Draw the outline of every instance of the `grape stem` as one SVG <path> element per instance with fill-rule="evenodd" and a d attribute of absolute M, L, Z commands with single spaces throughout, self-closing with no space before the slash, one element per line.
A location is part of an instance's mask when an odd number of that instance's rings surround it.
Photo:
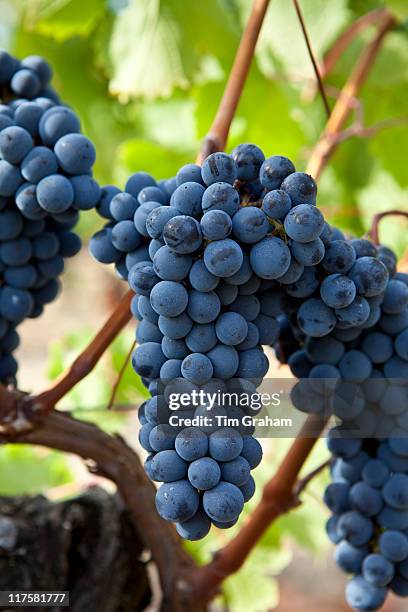
<path fill-rule="evenodd" d="M 207 156 L 216 151 L 221 151 L 225 149 L 231 124 L 233 119 L 247 78 L 254 54 L 256 45 L 270 0 L 254 0 L 251 12 L 244 30 L 225 89 L 212 125 L 207 135 L 204 139 L 196 162 L 201 165 Z"/>
<path fill-rule="evenodd" d="M 382 42 L 387 33 L 394 27 L 396 22 L 394 17 L 387 11 L 377 33 L 370 43 L 366 46 L 357 62 L 355 67 L 345 85 L 341 91 L 322 135 L 314 148 L 309 161 L 307 172 L 318 180 L 324 168 L 335 151 L 337 144 L 337 136 L 341 131 L 353 107 L 353 103 L 364 83 L 375 60 L 380 50 Z"/>
<path fill-rule="evenodd" d="M 194 570 L 191 579 L 191 585 L 197 598 L 204 603 L 209 602 L 218 592 L 222 583 L 227 577 L 240 569 L 249 554 L 265 532 L 277 518 L 295 508 L 299 505 L 298 475 L 325 427 L 327 421 L 314 415 L 309 415 L 299 435 L 294 441 L 274 476 L 263 489 L 262 499 L 235 537 L 223 548 L 216 553 L 214 559 L 207 565 Z"/>
<path fill-rule="evenodd" d="M 127 354 L 113 386 L 110 398 L 107 406 L 107 410 L 111 410 L 114 404 L 120 384 L 122 380 L 136 345 L 136 339 L 132 343 L 130 348 Z"/>
<path fill-rule="evenodd" d="M 134 295 L 133 291 L 128 291 L 120 301 L 112 314 L 99 331 L 91 342 L 85 349 L 75 360 L 67 371 L 62 374 L 49 388 L 31 399 L 32 411 L 36 414 L 40 413 L 43 414 L 49 411 L 74 387 L 92 371 L 104 353 L 109 347 L 113 341 L 131 319 L 130 304 L 131 300 Z"/>
<path fill-rule="evenodd" d="M 312 46 L 310 38 L 307 31 L 306 26 L 300 6 L 298 0 L 293 0 L 294 7 L 298 17 L 310 59 L 312 64 L 316 79 L 317 87 L 319 91 L 327 117 L 330 117 L 331 112 L 324 86 L 315 55 Z"/>
<path fill-rule="evenodd" d="M 328 467 L 332 464 L 332 459 L 330 458 L 324 462 L 311 471 L 303 477 L 297 481 L 295 488 L 294 486 L 295 494 L 298 498 L 301 494 L 307 487 L 312 480 Z"/>
<path fill-rule="evenodd" d="M 408 116 L 402 116 L 400 117 L 395 117 L 384 120 L 370 126 L 364 126 L 361 121 L 357 121 L 349 127 L 340 132 L 334 139 L 336 145 L 353 137 L 370 138 L 374 136 L 384 129 L 388 129 L 408 124 Z"/>
<path fill-rule="evenodd" d="M 374 216 L 371 229 L 369 235 L 373 243 L 378 246 L 380 244 L 379 233 L 379 227 L 381 220 L 386 217 L 393 216 L 402 216 L 408 219 L 408 212 L 403 211 L 399 210 L 390 210 L 379 213 Z"/>

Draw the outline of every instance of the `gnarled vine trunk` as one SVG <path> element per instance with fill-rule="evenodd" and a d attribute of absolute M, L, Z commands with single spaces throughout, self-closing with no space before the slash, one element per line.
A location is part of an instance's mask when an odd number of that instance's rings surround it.
<path fill-rule="evenodd" d="M 100 612 L 135 612 L 144 609 L 149 602 L 151 596 L 146 567 L 140 559 L 143 548 L 118 496 L 110 495 L 96 486 L 77 498 L 54 504 L 42 496 L 10 498 L 0 497 L 0 590 L 70 590 L 70 610 L 77 612 L 96 610 Z M 44 608 L 35 608 L 39 612 Z"/>

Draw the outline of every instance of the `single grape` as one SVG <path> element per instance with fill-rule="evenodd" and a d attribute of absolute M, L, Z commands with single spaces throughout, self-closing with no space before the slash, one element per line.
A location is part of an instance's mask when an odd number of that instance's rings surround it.
<path fill-rule="evenodd" d="M 293 172 L 286 177 L 281 184 L 281 189 L 287 192 L 291 199 L 293 206 L 304 204 L 315 205 L 316 201 L 317 187 L 313 178 L 307 174 L 299 172 Z"/>
<path fill-rule="evenodd" d="M 334 328 L 336 324 L 336 318 L 333 312 L 323 301 L 316 298 L 310 298 L 302 303 L 298 311 L 297 318 L 299 326 L 307 335 L 314 337 L 320 337 L 328 335 Z"/>
<path fill-rule="evenodd" d="M 204 213 L 214 210 L 221 210 L 228 214 L 231 217 L 238 211 L 240 203 L 239 193 L 228 182 L 215 182 L 208 187 L 205 191 L 202 198 L 202 209 Z"/>
<path fill-rule="evenodd" d="M 172 195 L 171 204 L 171 208 L 174 208 L 179 212 L 175 214 L 181 214 L 199 218 L 202 213 L 202 200 L 205 189 L 202 184 L 195 182 L 184 182 L 179 185 Z"/>
<path fill-rule="evenodd" d="M 286 157 L 276 155 L 265 159 L 261 167 L 259 175 L 262 184 L 266 189 L 271 190 L 278 189 L 286 177 L 295 172 L 295 168 L 292 162 Z"/>
<path fill-rule="evenodd" d="M 156 507 L 160 516 L 166 520 L 173 521 L 186 521 L 192 518 L 196 513 L 199 507 L 199 496 L 195 488 L 186 480 L 181 480 L 163 484 L 156 493 Z"/>
<path fill-rule="evenodd" d="M 238 210 L 232 218 L 233 232 L 235 236 L 239 241 L 250 244 L 258 242 L 266 236 L 269 228 L 269 224 L 266 216 L 262 210 L 256 207 L 248 206 Z"/>
<path fill-rule="evenodd" d="M 203 510 L 199 510 L 193 517 L 181 523 L 177 523 L 176 526 L 177 533 L 184 539 L 194 541 L 204 538 L 208 533 L 211 527 L 211 520 Z"/>
<path fill-rule="evenodd" d="M 291 255 L 288 246 L 280 239 L 272 236 L 268 236 L 253 246 L 250 253 L 250 259 L 251 265 L 255 273 L 262 278 L 267 279 L 273 279 L 278 278 L 287 272 L 290 265 Z"/>
<path fill-rule="evenodd" d="M 283 220 L 290 211 L 292 204 L 290 197 L 285 191 L 278 189 L 270 191 L 264 196 L 262 204 L 262 209 L 268 218 L 278 220 Z"/>
<path fill-rule="evenodd" d="M 238 243 L 228 238 L 226 239 L 212 242 L 205 247 L 204 256 L 204 262 L 209 272 L 218 277 L 229 277 L 236 273 L 240 268 L 243 262 L 243 254 L 241 248 Z"/>
<path fill-rule="evenodd" d="M 244 498 L 242 493 L 238 487 L 230 483 L 221 481 L 213 488 L 204 492 L 203 499 L 203 506 L 205 511 L 211 519 L 220 522 L 225 522 L 234 520 L 238 517 L 242 510 L 244 505 Z"/>
<path fill-rule="evenodd" d="M 201 168 L 199 165 L 190 163 L 183 166 L 178 170 L 177 174 L 175 179 L 176 187 L 189 182 L 202 183 Z"/>
<path fill-rule="evenodd" d="M 261 149 L 255 145 L 244 143 L 246 144 L 241 144 L 234 148 L 231 154 L 232 159 L 235 161 L 237 169 L 237 178 L 241 181 L 253 181 L 258 178 L 259 173 L 261 166 L 265 159 L 265 157 Z"/>
<path fill-rule="evenodd" d="M 219 483 L 221 476 L 221 472 L 219 464 L 215 460 L 210 457 L 202 457 L 190 463 L 188 470 L 188 478 L 190 482 L 196 489 L 205 491 L 213 488 Z"/>
<path fill-rule="evenodd" d="M 201 171 L 202 178 L 205 184 L 208 186 L 220 181 L 233 185 L 238 175 L 238 168 L 236 163 L 232 157 L 224 153 L 218 152 L 220 153 L 214 153 L 208 156 L 204 162 Z"/>
<path fill-rule="evenodd" d="M 340 274 L 332 274 L 325 278 L 320 287 L 320 295 L 325 304 L 334 309 L 340 309 L 349 306 L 354 300 L 356 296 L 356 288 L 352 280 L 350 280 L 347 276 Z"/>
<path fill-rule="evenodd" d="M 200 247 L 202 240 L 202 235 L 199 223 L 192 217 L 183 215 L 182 215 L 171 218 L 165 225 L 163 231 L 163 238 L 167 246 L 179 254 L 187 254 L 192 253 Z"/>
<path fill-rule="evenodd" d="M 31 134 L 23 128 L 18 126 L 11 126 L 0 131 L 0 154 L 3 159 L 13 164 L 19 164 L 34 146 L 33 140 Z"/>
<path fill-rule="evenodd" d="M 307 204 L 301 204 L 291 209 L 285 218 L 284 225 L 287 234 L 295 241 L 301 243 L 308 243 L 318 238 L 322 231 L 324 226 L 324 218 L 319 209 L 314 206 Z"/>
<path fill-rule="evenodd" d="M 381 261 L 373 257 L 362 256 L 357 260 L 349 272 L 350 279 L 354 281 L 358 293 L 365 297 L 372 297 L 384 292 L 387 286 L 389 278 L 389 274 L 387 269 Z"/>
<path fill-rule="evenodd" d="M 174 251 L 166 245 L 161 247 L 160 247 L 153 257 L 153 267 L 156 274 L 163 280 L 176 281 L 180 281 L 188 276 L 193 261 L 190 255 L 183 255 Z"/>
<path fill-rule="evenodd" d="M 232 221 L 230 216 L 225 212 L 221 210 L 210 210 L 202 216 L 200 223 L 203 236 L 209 240 L 221 240 L 228 237 L 232 230 Z"/>
<path fill-rule="evenodd" d="M 226 345 L 234 346 L 242 342 L 246 337 L 248 330 L 248 326 L 246 321 L 243 316 L 235 312 L 228 312 L 223 314 L 216 320 L 215 331 L 219 341 Z"/>

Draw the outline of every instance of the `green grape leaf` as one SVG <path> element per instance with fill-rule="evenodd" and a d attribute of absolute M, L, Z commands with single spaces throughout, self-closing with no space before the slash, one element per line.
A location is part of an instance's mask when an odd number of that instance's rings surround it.
<path fill-rule="evenodd" d="M 244 90 L 237 114 L 237 119 L 241 121 L 242 127 L 239 131 L 239 125 L 232 135 L 231 144 L 238 144 L 238 142 L 254 142 L 264 150 L 266 156 L 277 154 L 288 156 L 297 165 L 299 161 L 300 149 L 304 140 L 304 136 L 300 124 L 294 117 L 289 90 L 285 84 L 263 78 L 258 69 L 254 66 L 249 75 L 247 86 Z M 272 125 L 271 117 L 275 118 Z"/>
<path fill-rule="evenodd" d="M 374 9 L 382 7 L 384 3 L 377 0 L 348 0 L 349 7 L 353 12 L 356 17 L 363 15 Z"/>
<path fill-rule="evenodd" d="M 408 15 L 407 5 L 406 0 L 387 0 L 387 5 L 392 11 L 396 16 L 402 19 L 407 19 Z"/>
<path fill-rule="evenodd" d="M 395 209 L 405 211 L 407 208 L 407 189 L 402 189 L 391 174 L 387 172 L 378 164 L 373 173 L 371 182 L 359 193 L 359 207 L 365 229 L 369 230 L 372 224 L 373 216 L 377 213 Z M 406 248 L 407 223 L 399 217 L 390 217 L 381 221 L 380 232 L 380 239 L 382 243 L 386 244 L 395 250 L 400 257 Z"/>
<path fill-rule="evenodd" d="M 116 394 L 115 405 L 120 412 L 106 412 L 106 408 L 110 400 L 113 386 L 124 363 L 134 338 L 134 331 L 124 331 L 111 345 L 101 361 L 88 376 L 77 384 L 61 401 L 61 408 L 75 411 L 75 415 L 81 418 L 95 420 L 103 427 L 115 430 L 121 425 L 123 414 L 119 409 L 137 406 L 148 394 L 140 378 L 133 370 L 129 362 Z M 75 333 L 69 334 L 51 345 L 48 372 L 49 378 L 55 378 L 71 364 L 76 356 L 84 349 L 94 335 L 95 331 L 81 328 Z"/>
<path fill-rule="evenodd" d="M 361 188 L 369 183 L 371 174 L 374 164 L 374 160 L 370 154 L 369 143 L 366 139 L 358 138 L 351 138 L 340 145 L 337 149 L 332 161 L 332 165 L 346 189 L 352 190 Z"/>
<path fill-rule="evenodd" d="M 157 179 L 168 178 L 175 175 L 181 166 L 194 160 L 194 152 L 185 152 L 165 147 L 157 143 L 135 139 L 124 142 L 119 149 L 119 161 L 118 178 L 122 183 L 132 173 L 142 170 L 151 173 Z"/>
<path fill-rule="evenodd" d="M 381 131 L 371 140 L 370 145 L 371 150 L 374 155 L 382 164 L 384 168 L 391 174 L 401 187 L 408 187 L 408 180 L 406 162 L 408 158 L 408 124 L 386 129 Z M 396 147 L 396 142 L 399 145 Z"/>
<path fill-rule="evenodd" d="M 314 78 L 313 70 L 298 19 L 292 2 L 285 0 L 274 0 L 269 7 L 261 34 L 258 46 L 258 55 L 262 64 L 270 64 L 271 60 L 276 59 L 283 69 L 299 78 Z M 332 0 L 328 2 L 324 0 L 315 0 L 311 2 L 301 2 L 302 12 L 310 39 L 317 57 L 320 57 L 347 22 L 349 14 L 347 6 L 347 0 Z"/>
<path fill-rule="evenodd" d="M 234 610 L 234 612 L 258 612 L 261 610 L 269 610 L 276 607 L 279 599 L 277 582 L 269 575 L 267 575 L 265 570 L 268 566 L 268 559 L 264 559 L 265 564 L 260 564 L 251 570 L 242 570 L 237 574 L 232 576 L 226 580 L 223 586 L 223 597 L 226 601 L 229 609 Z"/>
<path fill-rule="evenodd" d="M 266 80 L 255 65 L 250 73 L 232 125 L 228 146 L 228 150 L 242 142 L 254 142 L 263 149 L 266 156 L 276 154 L 287 155 L 297 164 L 301 147 L 304 141 L 304 135 L 299 123 L 291 112 L 290 92 L 286 85 L 278 82 Z M 193 93 L 195 103 L 195 117 L 197 134 L 201 138 L 206 134 L 210 127 L 222 94 L 224 86 L 223 82 L 209 83 L 195 89 Z M 279 116 L 279 121 L 274 120 Z"/>
<path fill-rule="evenodd" d="M 7 495 L 38 494 L 49 488 L 59 486 L 70 482 L 74 479 L 63 454 L 55 451 L 45 451 L 36 447 L 14 444 L 3 446 L 0 450 L 0 495 Z"/>
<path fill-rule="evenodd" d="M 115 21 L 109 45 L 109 63 L 112 73 L 110 84 L 110 91 L 124 100 L 134 97 L 143 97 L 149 99 L 168 96 L 177 88 L 186 88 L 193 80 L 208 78 L 206 67 L 205 58 L 210 55 L 217 57 L 219 62 L 227 64 L 231 57 L 238 40 L 238 33 L 225 6 L 217 0 L 206 0 L 205 3 L 195 0 L 186 5 L 176 0 L 152 0 L 148 3 L 141 3 L 137 0 L 131 0 L 126 8 L 120 12 Z"/>
<path fill-rule="evenodd" d="M 71 0 L 54 0 L 54 3 L 47 0 L 39 0 L 39 1 L 27 3 L 24 18 L 24 25 L 29 30 L 34 30 L 42 35 L 53 38 L 60 42 L 65 40 L 74 36 L 81 36 L 85 37 L 89 35 L 105 12 L 106 8 L 106 4 L 104 0 Z"/>
<path fill-rule="evenodd" d="M 405 33 L 397 31 L 388 33 L 379 53 L 367 79 L 367 88 L 373 93 L 373 88 L 386 92 L 387 97 L 391 97 L 390 87 L 403 83 L 407 84 L 408 78 L 408 67 L 406 59 L 408 52 L 408 38 Z"/>

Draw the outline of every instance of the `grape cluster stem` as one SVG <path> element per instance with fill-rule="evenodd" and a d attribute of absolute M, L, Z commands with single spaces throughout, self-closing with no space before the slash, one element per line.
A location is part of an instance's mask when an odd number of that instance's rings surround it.
<path fill-rule="evenodd" d="M 234 117 L 249 71 L 253 58 L 256 45 L 270 0 L 254 0 L 251 12 L 244 30 L 228 80 L 213 123 L 203 142 L 196 162 L 201 165 L 204 159 L 211 153 L 225 149 L 231 124 Z"/>
<path fill-rule="evenodd" d="M 379 232 L 380 221 L 386 217 L 393 216 L 400 216 L 404 217 L 408 220 L 408 212 L 403 211 L 399 210 L 388 210 L 390 211 L 385 211 L 378 214 L 374 216 L 371 229 L 369 233 L 370 237 L 372 241 L 375 245 L 380 245 Z"/>

